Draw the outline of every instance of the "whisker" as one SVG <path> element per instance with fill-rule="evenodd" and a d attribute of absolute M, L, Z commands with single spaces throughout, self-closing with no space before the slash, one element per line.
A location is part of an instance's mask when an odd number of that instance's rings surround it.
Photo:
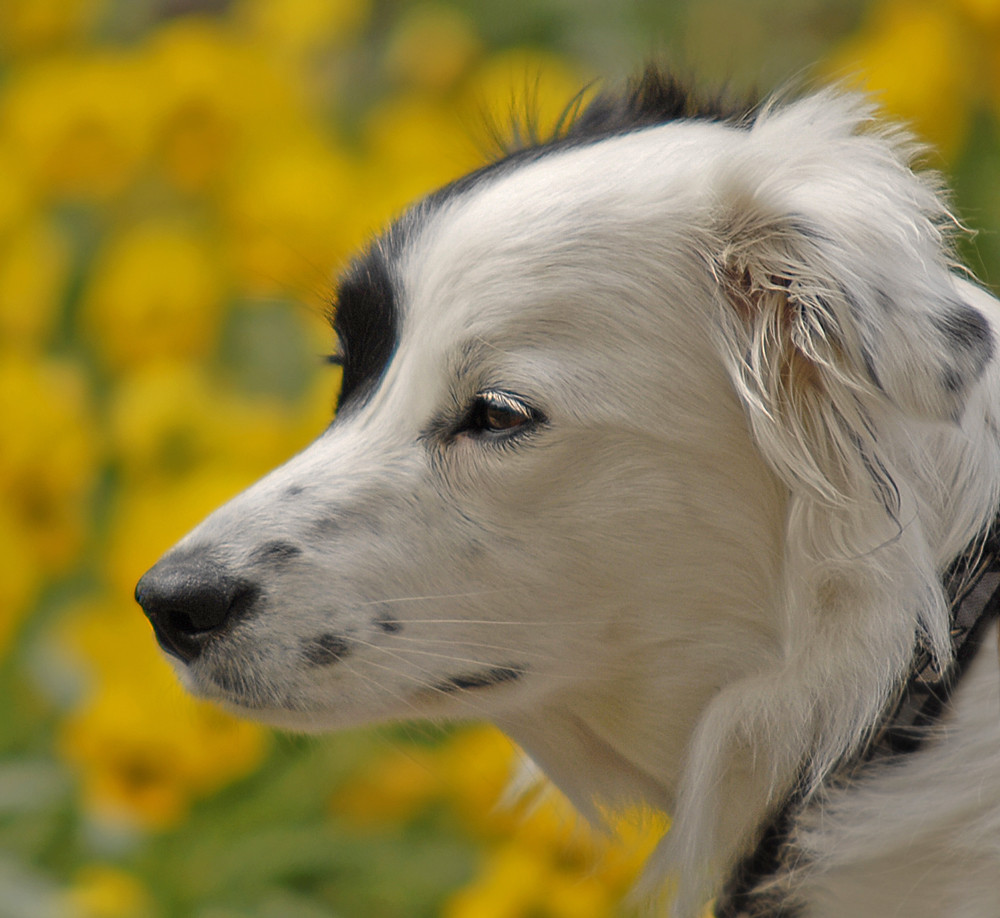
<path fill-rule="evenodd" d="M 571 626 L 596 625 L 600 623 L 586 620 L 575 621 L 559 620 L 541 621 L 537 620 L 527 621 L 517 621 L 462 619 L 458 618 L 450 619 L 434 619 L 417 618 L 413 619 L 397 619 L 402 624 L 456 624 L 479 625 L 522 626 L 528 627 L 543 626 Z"/>
<path fill-rule="evenodd" d="M 404 647 L 396 648 L 389 648 L 370 642 L 355 638 L 355 643 L 384 653 L 396 659 L 402 663 L 415 666 L 413 659 L 408 659 L 400 654 L 437 657 L 455 662 L 482 667 L 488 667 L 496 664 L 492 662 L 465 658 L 444 654 Z"/>
<path fill-rule="evenodd" d="M 497 665 L 496 661 L 480 660 L 413 648 L 399 647 L 393 650 L 386 647 L 361 640 L 355 639 L 356 643 L 384 653 L 407 665 L 417 665 L 413 660 L 403 655 L 432 657 L 458 663 L 489 668 Z M 548 678 L 563 679 L 572 681 L 578 678 L 575 674 L 539 669 L 532 670 L 541 674 Z M 525 651 L 518 650 L 516 656 L 525 656 Z M 616 674 L 610 673 L 603 678 L 613 678 Z M 534 656 L 546 656 L 535 652 Z M 595 678 L 592 674 L 589 678 L 593 680 Z"/>
<path fill-rule="evenodd" d="M 437 658 L 459 663 L 467 664 L 479 667 L 489 667 L 497 665 L 495 661 L 487 661 L 474 659 L 431 651 L 402 647 L 395 650 L 399 653 Z M 359 641 L 357 642 L 381 651 L 396 654 L 384 647 L 366 642 Z"/>
<path fill-rule="evenodd" d="M 477 641 L 455 640 L 446 638 L 426 637 L 416 637 L 404 635 L 397 635 L 392 638 L 393 643 L 401 642 L 423 644 L 455 646 L 455 647 L 464 646 L 486 650 L 509 651 L 509 646 L 505 645 L 490 644 Z M 538 651 L 518 650 L 519 655 L 530 655 L 538 657 L 545 657 L 549 655 Z M 399 648 L 403 650 L 408 648 Z"/>
<path fill-rule="evenodd" d="M 446 618 L 393 618 L 394 621 L 402 625 L 481 625 L 534 628 L 543 627 L 589 627 L 598 628 L 614 625 L 623 625 L 621 621 L 588 619 L 578 620 L 562 620 L 558 619 L 546 620 L 495 620 Z M 634 634 L 658 637 L 676 644 L 705 646 L 704 638 L 686 637 L 666 634 L 661 627 L 626 623 L 627 630 Z M 728 644 L 720 643 L 720 646 L 728 647 Z"/>
<path fill-rule="evenodd" d="M 472 714 L 483 717 L 487 716 L 487 709 L 474 698 L 460 690 L 445 689 L 437 681 L 430 681 L 406 672 L 403 676 L 424 690 L 457 702 L 466 706 Z M 416 712 L 417 718 L 426 718 L 426 712 L 422 711 L 410 700 L 394 692 L 405 704 Z M 384 664 L 380 664 L 372 660 L 367 660 L 368 664 L 400 676 L 399 671 L 392 667 Z M 368 645 L 384 651 L 390 656 L 396 656 L 385 648 L 379 648 L 375 645 Z M 401 662 L 413 665 L 411 661 L 398 657 Z M 425 675 L 433 678 L 434 674 L 421 670 Z"/>
<path fill-rule="evenodd" d="M 397 701 L 402 703 L 413 711 L 416 718 L 420 719 L 424 715 L 407 695 L 399 691 L 387 690 L 385 686 L 370 676 L 360 672 L 346 663 L 346 661 L 341 661 L 341 665 L 350 672 L 352 676 L 356 676 L 364 680 L 367 685 L 374 688 L 373 698 L 377 701 L 381 701 L 381 696 L 388 693 Z M 389 667 L 380 665 L 372 661 L 367 661 L 380 668 L 394 673 L 397 671 Z"/>
<path fill-rule="evenodd" d="M 352 604 L 358 607 L 409 602 L 467 598 L 512 592 L 512 588 L 504 588 L 469 592 L 436 594 L 384 598 L 379 600 L 366 601 Z"/>

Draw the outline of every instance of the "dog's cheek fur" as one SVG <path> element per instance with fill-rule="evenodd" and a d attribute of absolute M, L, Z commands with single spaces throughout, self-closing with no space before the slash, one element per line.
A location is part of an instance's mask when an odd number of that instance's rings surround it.
<path fill-rule="evenodd" d="M 953 425 L 961 418 L 967 396 L 994 354 L 990 327 L 950 273 L 944 228 L 951 220 L 934 180 L 914 174 L 909 166 L 913 151 L 907 137 L 872 128 L 870 110 L 856 100 L 824 93 L 759 118 L 745 147 L 720 166 L 712 217 L 715 239 L 709 267 L 718 284 L 720 347 L 756 441 L 789 490 L 782 617 L 787 626 L 785 659 L 776 671 L 737 681 L 711 703 L 695 735 L 684 778 L 675 828 L 664 847 L 667 860 L 684 878 L 678 912 L 686 915 L 719 881 L 740 851 L 747 849 L 769 810 L 796 782 L 814 788 L 837 761 L 860 743 L 905 672 L 918 634 L 924 634 L 940 660 L 949 658 L 948 613 L 937 575 L 941 564 L 925 529 L 936 525 L 906 427 L 918 419 Z M 963 511 L 972 532 L 986 524 L 992 503 Z"/>

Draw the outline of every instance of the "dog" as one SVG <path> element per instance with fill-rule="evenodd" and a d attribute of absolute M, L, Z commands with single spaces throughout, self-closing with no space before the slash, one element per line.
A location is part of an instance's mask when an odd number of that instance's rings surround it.
<path fill-rule="evenodd" d="M 332 316 L 343 373 L 336 420 L 312 445 L 208 517 L 142 577 L 135 594 L 188 689 L 241 715 L 310 732 L 395 719 L 487 719 L 508 733 L 587 817 L 637 805 L 671 814 L 673 826 L 648 864 L 647 889 L 671 889 L 663 912 L 689 918 L 714 897 L 717 916 L 1000 917 L 1000 670 L 996 650 L 1000 553 L 994 525 L 1000 505 L 1000 303 L 961 269 L 951 247 L 959 230 L 937 177 L 913 167 L 921 149 L 863 96 L 829 88 L 745 106 L 697 96 L 653 67 L 619 93 L 599 93 L 544 140 L 530 140 L 415 204 L 360 254 L 340 281 Z"/>

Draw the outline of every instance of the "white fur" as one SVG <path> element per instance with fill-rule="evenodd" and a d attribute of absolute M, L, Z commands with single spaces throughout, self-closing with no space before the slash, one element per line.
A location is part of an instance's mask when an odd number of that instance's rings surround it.
<path fill-rule="evenodd" d="M 908 667 L 916 638 L 923 631 L 943 662 L 951 650 L 940 572 L 996 516 L 1000 481 L 1000 366 L 987 345 L 944 332 L 950 316 L 976 316 L 1000 332 L 999 304 L 956 272 L 948 254 L 948 212 L 934 180 L 911 172 L 909 139 L 877 125 L 863 99 L 826 92 L 765 110 L 750 129 L 683 120 L 564 149 L 505 170 L 416 218 L 395 265 L 402 311 L 399 346 L 376 392 L 300 454 L 211 516 L 181 543 L 181 552 L 205 552 L 264 589 L 260 607 L 181 673 L 190 688 L 247 715 L 310 731 L 393 718 L 488 718 L 510 733 L 584 812 L 638 803 L 673 813 L 675 824 L 651 863 L 652 877 L 677 879 L 676 916 L 695 916 L 755 841 L 770 812 L 803 774 L 818 794 L 835 762 L 863 741 Z M 811 859 L 796 882 L 807 915 L 997 918 L 1000 869 L 1000 676 L 994 653 L 982 655 L 939 740 L 852 794 L 831 797 L 807 833 Z M 548 423 L 529 439 L 500 446 L 460 435 L 447 440 L 426 435 L 429 423 L 491 388 L 515 393 L 545 414 Z M 348 637 L 353 651 L 335 666 L 304 666 L 300 642 L 330 631 Z M 524 677 L 487 688 L 442 692 L 438 686 L 457 672 L 523 666 Z M 293 564 L 265 571 L 253 551 L 277 538 L 307 549 Z M 402 630 L 380 632 L 377 616 L 390 616 Z"/>

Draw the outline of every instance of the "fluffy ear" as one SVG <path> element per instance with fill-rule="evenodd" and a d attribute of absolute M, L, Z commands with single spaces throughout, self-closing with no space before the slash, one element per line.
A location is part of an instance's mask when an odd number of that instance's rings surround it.
<path fill-rule="evenodd" d="M 664 850 L 681 883 L 679 914 L 695 914 L 700 896 L 710 893 L 738 856 L 748 850 L 768 813 L 796 781 L 807 795 L 865 737 L 908 667 L 916 640 L 926 640 L 942 660 L 950 654 L 947 607 L 938 581 L 936 546 L 929 543 L 910 432 L 915 419 L 952 423 L 961 415 L 968 393 L 994 352 L 986 317 L 963 298 L 951 272 L 946 230 L 953 223 L 934 180 L 911 171 L 912 146 L 904 135 L 873 127 L 870 108 L 854 97 L 823 93 L 760 115 L 736 153 L 719 166 L 715 184 L 713 272 L 718 283 L 722 349 L 757 444 L 790 492 L 781 607 L 775 612 L 783 632 L 781 664 L 773 671 L 757 672 L 723 689 L 705 712 L 689 750 L 675 821 Z"/>
<path fill-rule="evenodd" d="M 873 405 L 888 404 L 909 415 L 929 420 L 954 421 L 960 417 L 969 387 L 978 380 L 995 347 L 984 315 L 960 297 L 953 276 L 948 233 L 956 227 L 934 176 L 910 169 L 915 147 L 903 132 L 874 126 L 871 108 L 858 98 L 826 92 L 762 116 L 756 121 L 743 157 L 733 161 L 719 185 L 716 227 L 718 246 L 714 268 L 727 305 L 723 318 L 733 375 L 765 450 L 778 466 L 830 499 L 853 477 L 843 464 L 874 462 L 857 441 Z M 831 430 L 831 411 L 840 418 Z"/>

